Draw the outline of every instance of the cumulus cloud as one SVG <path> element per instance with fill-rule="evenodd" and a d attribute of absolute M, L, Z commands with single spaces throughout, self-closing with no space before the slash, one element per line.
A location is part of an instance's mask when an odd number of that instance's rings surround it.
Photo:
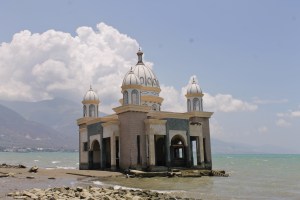
<path fill-rule="evenodd" d="M 222 94 L 212 95 L 208 93 L 204 93 L 203 102 L 203 106 L 205 111 L 233 112 L 244 111 L 253 111 L 257 110 L 258 106 L 257 105 L 234 98 L 231 94 Z M 186 100 L 185 95 L 189 84 L 191 84 L 194 78 L 198 84 L 198 80 L 196 74 L 190 77 L 189 83 L 186 86 L 182 87 L 180 92 L 173 87 L 168 87 L 162 86 L 162 91 L 161 95 L 164 99 L 164 102 L 163 109 L 170 110 L 186 111 Z"/>
<path fill-rule="evenodd" d="M 264 126 L 262 126 L 258 128 L 258 132 L 261 133 L 267 133 L 268 131 L 268 127 Z"/>
<path fill-rule="evenodd" d="M 78 27 L 74 36 L 69 33 L 51 30 L 41 33 L 31 33 L 28 29 L 15 34 L 9 43 L 1 43 L 0 48 L 0 99 L 9 100 L 34 101 L 63 97 L 79 102 L 91 84 L 100 97 L 101 102 L 100 111 L 108 113 L 112 112 L 111 108 L 119 105 L 118 101 L 121 97 L 120 87 L 124 76 L 131 66 L 135 64 L 137 60 L 136 53 L 139 46 L 136 40 L 120 32 L 116 29 L 103 23 L 99 23 L 95 30 L 90 27 Z M 257 109 L 257 106 L 235 98 L 229 94 L 218 94 L 214 96 L 206 93 L 204 97 L 204 109 L 210 111 L 230 112 L 241 111 L 252 111 Z M 161 95 L 164 99 L 162 110 L 178 111 L 181 112 L 186 112 L 186 102 L 185 97 L 187 85 L 178 90 L 172 86 L 168 86 L 161 84 Z M 153 67 L 152 62 L 146 62 L 147 66 Z M 198 79 L 194 74 L 189 81 L 191 82 L 193 78 Z"/>
<path fill-rule="evenodd" d="M 234 98 L 232 95 L 228 94 L 218 94 L 214 96 L 211 95 L 207 93 L 205 93 L 204 98 L 204 107 L 208 110 L 218 111 L 225 112 L 229 112 L 248 111 L 253 111 L 257 110 L 258 106 L 257 105 L 246 102 L 239 99 Z"/>
<path fill-rule="evenodd" d="M 291 123 L 284 119 L 279 119 L 276 121 L 276 125 L 280 127 L 288 127 L 292 124 Z"/>
<path fill-rule="evenodd" d="M 278 113 L 277 112 L 277 117 L 280 118 L 276 121 L 276 125 L 280 127 L 286 127 L 291 126 L 292 123 L 291 122 L 292 120 L 300 117 L 300 111 L 299 109 L 297 110 L 289 110 L 288 112 Z"/>
<path fill-rule="evenodd" d="M 71 34 L 53 30 L 49 30 L 43 33 L 32 33 L 27 30 L 22 31 L 14 35 L 11 42 L 0 44 L 0 99 L 13 100 L 35 101 L 53 98 L 59 96 L 74 98 L 79 102 L 91 83 L 100 96 L 105 112 L 109 112 L 111 106 L 121 97 L 120 86 L 124 75 L 133 64 L 135 64 L 137 59 L 135 54 L 139 46 L 137 41 L 120 32 L 114 28 L 103 23 L 96 25 L 96 31 L 89 27 L 79 27 L 76 31 L 77 35 L 73 36 Z"/>
<path fill-rule="evenodd" d="M 255 97 L 254 99 L 253 97 L 253 102 L 256 104 L 278 104 L 287 103 L 288 101 L 288 99 L 276 99 L 278 100 L 274 99 L 276 100 L 272 99 L 274 100 L 268 99 L 261 99 L 257 97 Z"/>

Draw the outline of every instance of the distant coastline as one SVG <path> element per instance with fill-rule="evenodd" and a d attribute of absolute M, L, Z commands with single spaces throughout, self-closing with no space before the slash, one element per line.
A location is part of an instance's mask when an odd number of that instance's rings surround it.
<path fill-rule="evenodd" d="M 22 153 L 39 152 L 78 152 L 78 150 L 76 149 L 62 149 L 46 148 L 12 148 L 0 147 L 0 152 L 15 152 Z"/>

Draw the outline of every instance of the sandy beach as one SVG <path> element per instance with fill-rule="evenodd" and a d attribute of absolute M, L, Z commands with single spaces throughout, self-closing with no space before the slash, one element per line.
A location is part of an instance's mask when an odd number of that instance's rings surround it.
<path fill-rule="evenodd" d="M 56 187 L 70 186 L 74 187 L 79 185 L 82 185 L 81 180 L 87 179 L 92 177 L 97 178 L 123 176 L 123 174 L 118 172 L 102 171 L 98 171 L 70 169 L 38 169 L 38 173 L 33 173 L 29 172 L 29 168 L 0 168 L 0 197 L 1 199 L 5 198 L 8 193 L 34 188 L 38 188 L 42 189 Z M 8 175 L 8 177 L 4 176 Z"/>
<path fill-rule="evenodd" d="M 113 178 L 124 176 L 124 174 L 118 172 L 89 170 L 67 169 L 38 169 L 36 173 L 29 172 L 29 168 L 20 168 L 13 166 L 15 167 L 10 167 L 0 168 L 0 199 L 76 199 L 134 199 L 138 200 L 149 199 L 182 199 L 179 197 L 174 197 L 170 194 L 147 190 L 138 190 L 99 186 L 93 185 L 93 180 L 97 180 Z"/>

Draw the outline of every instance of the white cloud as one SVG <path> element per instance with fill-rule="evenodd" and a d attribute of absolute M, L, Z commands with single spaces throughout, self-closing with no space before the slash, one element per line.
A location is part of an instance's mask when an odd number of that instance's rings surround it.
<path fill-rule="evenodd" d="M 239 99 L 235 99 L 232 95 L 228 94 L 218 94 L 214 96 L 211 95 L 207 93 L 206 92 L 203 99 L 204 103 L 204 106 L 205 110 L 219 111 L 222 112 L 229 112 L 248 111 L 253 111 L 257 110 L 258 106 L 257 105 L 246 102 Z"/>
<path fill-rule="evenodd" d="M 256 98 L 253 98 L 253 102 L 256 104 L 278 104 L 287 103 L 288 101 L 288 99 L 280 99 L 276 100 L 264 99 L 259 99 L 258 97 L 254 97 Z"/>
<path fill-rule="evenodd" d="M 276 121 L 276 125 L 280 127 L 286 127 L 291 126 L 293 119 L 298 118 L 300 117 L 300 110 L 290 110 L 287 112 L 281 113 L 277 113 L 277 117 L 280 118 Z"/>
<path fill-rule="evenodd" d="M 79 101 L 88 89 L 90 84 L 96 89 L 103 103 L 101 109 L 107 112 L 111 112 L 111 107 L 118 104 L 118 100 L 121 96 L 120 87 L 123 77 L 130 67 L 136 63 L 136 53 L 139 45 L 137 41 L 119 32 L 114 28 L 103 23 L 99 23 L 95 31 L 89 27 L 79 27 L 76 31 L 77 35 L 73 37 L 68 33 L 61 32 L 53 30 L 49 30 L 43 33 L 32 33 L 27 30 L 16 33 L 10 43 L 1 43 L 0 48 L 0 98 L 8 100 L 17 100 L 34 101 L 54 98 L 52 97 L 62 96 Z M 151 67 L 153 63 L 148 63 Z"/>
<path fill-rule="evenodd" d="M 64 97 L 79 102 L 91 84 L 98 94 L 101 101 L 100 111 L 108 113 L 112 112 L 111 108 L 119 105 L 119 100 L 121 96 L 120 88 L 122 80 L 125 74 L 137 61 L 136 52 L 139 46 L 137 41 L 120 32 L 116 29 L 103 23 L 96 25 L 96 31 L 89 27 L 79 27 L 76 31 L 77 35 L 73 36 L 71 34 L 53 30 L 49 30 L 43 33 L 35 33 L 25 30 L 15 34 L 11 42 L 0 44 L 0 99 L 10 100 L 35 101 L 54 98 L 55 97 Z M 257 106 L 241 100 L 233 98 L 230 94 L 218 94 L 214 96 L 205 93 L 204 100 L 204 109 L 208 111 L 233 112 L 238 111 L 252 111 L 257 109 Z M 172 86 L 161 85 L 162 90 L 161 95 L 164 99 L 163 110 L 186 112 L 186 102 L 184 96 L 186 92 L 187 86 L 183 87 L 180 92 Z M 152 62 L 145 63 L 152 68 Z M 193 77 L 197 80 L 195 75 L 190 78 L 190 82 Z"/>
<path fill-rule="evenodd" d="M 216 111 L 223 112 L 227 112 L 250 111 L 254 111 L 257 109 L 257 105 L 246 102 L 239 99 L 236 99 L 229 94 L 218 94 L 214 96 L 210 95 L 209 93 L 205 93 L 203 99 L 203 106 L 205 111 L 209 111 L 216 112 Z M 186 112 L 186 100 L 185 96 L 187 89 L 188 85 L 181 88 L 181 92 L 178 91 L 173 87 L 162 86 L 161 88 L 162 90 L 161 95 L 164 99 L 162 108 L 165 110 L 172 110 L 182 112 Z M 192 82 L 193 78 L 198 82 L 196 75 L 191 76 L 188 84 Z"/>
<path fill-rule="evenodd" d="M 268 127 L 264 126 L 262 126 L 258 128 L 258 132 L 261 133 L 267 133 L 268 131 Z"/>
<path fill-rule="evenodd" d="M 300 117 L 300 111 L 292 111 L 291 113 L 291 117 Z"/>
<path fill-rule="evenodd" d="M 280 127 L 288 127 L 292 124 L 284 119 L 279 119 L 276 121 L 276 125 Z"/>
<path fill-rule="evenodd" d="M 169 86 L 161 85 L 161 91 L 160 96 L 164 98 L 164 100 L 162 104 L 162 110 L 171 111 L 182 112 L 186 112 L 186 103 L 184 95 L 177 90 L 172 86 Z"/>

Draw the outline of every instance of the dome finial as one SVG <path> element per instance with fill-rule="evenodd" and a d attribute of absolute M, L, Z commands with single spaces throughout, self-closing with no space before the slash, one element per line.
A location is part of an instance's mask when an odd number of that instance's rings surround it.
<path fill-rule="evenodd" d="M 137 53 L 138 57 L 138 63 L 136 64 L 143 64 L 143 62 L 142 58 L 143 52 L 142 53 L 140 46 L 139 49 Z"/>

